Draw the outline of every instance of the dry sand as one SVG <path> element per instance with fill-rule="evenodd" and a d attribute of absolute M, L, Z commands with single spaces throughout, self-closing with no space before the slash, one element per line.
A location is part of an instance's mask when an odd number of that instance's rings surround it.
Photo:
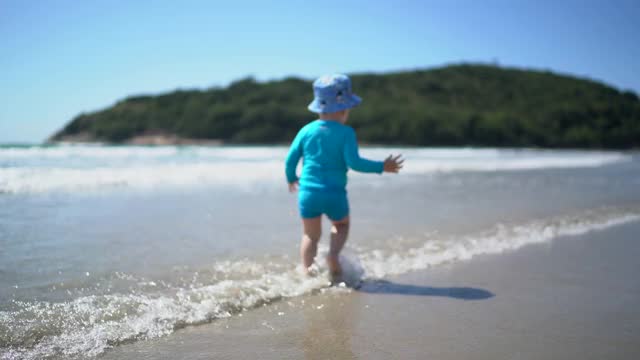
<path fill-rule="evenodd" d="M 548 244 L 532 245 L 510 253 L 477 257 L 469 261 L 451 264 L 367 284 L 359 291 L 332 291 L 278 302 L 229 319 L 218 320 L 210 324 L 182 329 L 167 337 L 120 346 L 108 351 L 102 358 L 109 359 L 640 359 L 640 223 L 636 222 L 580 236 L 560 238 Z"/>

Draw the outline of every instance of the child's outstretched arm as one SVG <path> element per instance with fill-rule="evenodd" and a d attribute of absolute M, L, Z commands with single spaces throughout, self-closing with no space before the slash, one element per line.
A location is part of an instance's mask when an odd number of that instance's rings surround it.
<path fill-rule="evenodd" d="M 350 129 L 345 143 L 344 156 L 348 167 L 356 171 L 372 173 L 392 172 L 397 173 L 402 167 L 403 160 L 401 160 L 399 155 L 395 157 L 390 156 L 384 161 L 375 161 L 363 158 L 359 154 L 357 141 L 354 129 Z"/>
<path fill-rule="evenodd" d="M 381 161 L 375 161 L 360 157 L 358 147 L 355 131 L 351 128 L 349 128 L 345 144 L 344 155 L 345 160 L 348 167 L 356 171 L 368 173 L 382 173 L 384 169 L 384 163 Z"/>

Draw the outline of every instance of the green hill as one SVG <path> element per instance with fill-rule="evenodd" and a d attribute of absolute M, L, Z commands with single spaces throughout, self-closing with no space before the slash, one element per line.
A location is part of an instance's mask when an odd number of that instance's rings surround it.
<path fill-rule="evenodd" d="M 349 122 L 357 131 L 359 140 L 366 143 L 438 146 L 470 145 L 475 146 L 614 148 L 640 148 L 640 101 L 634 92 L 623 92 L 601 83 L 552 73 L 481 65 L 454 65 L 440 68 L 384 74 L 352 74 L 354 91 L 364 98 L 362 105 L 352 112 Z M 79 139 L 117 143 L 128 142 L 135 136 L 158 134 L 189 139 L 214 139 L 229 143 L 286 143 L 292 140 L 299 128 L 317 117 L 305 109 L 312 98 L 311 82 L 296 78 L 260 83 L 248 78 L 233 83 L 227 87 L 204 90 L 177 91 L 157 96 L 141 96 L 129 97 L 104 110 L 79 115 L 52 137 L 52 141 Z"/>

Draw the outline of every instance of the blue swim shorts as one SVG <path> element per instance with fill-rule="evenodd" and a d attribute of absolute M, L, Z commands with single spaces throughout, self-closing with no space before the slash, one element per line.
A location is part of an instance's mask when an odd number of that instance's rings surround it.
<path fill-rule="evenodd" d="M 299 211 L 302 218 L 313 218 L 326 214 L 332 221 L 338 221 L 349 215 L 349 206 L 346 192 L 334 192 L 320 191 L 300 190 L 298 198 Z"/>

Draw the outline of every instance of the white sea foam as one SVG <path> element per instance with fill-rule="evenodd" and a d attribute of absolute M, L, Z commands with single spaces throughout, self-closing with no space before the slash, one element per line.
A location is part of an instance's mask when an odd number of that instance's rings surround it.
<path fill-rule="evenodd" d="M 124 342 L 154 338 L 166 335 L 181 327 L 209 322 L 215 319 L 229 317 L 251 308 L 279 300 L 326 289 L 327 281 L 325 275 L 309 279 L 286 264 L 265 267 L 250 260 L 242 260 L 234 264 L 224 263 L 213 267 L 218 271 L 240 272 L 246 276 L 236 280 L 224 280 L 212 284 L 181 288 L 162 293 L 140 293 L 84 296 L 71 301 L 59 303 L 37 302 L 14 303 L 16 310 L 0 312 L 0 337 L 4 348 L 0 350 L 0 359 L 37 359 L 52 356 L 67 358 L 73 356 L 90 357 L 98 355 L 108 348 Z M 373 279 L 455 261 L 463 261 L 482 254 L 493 254 L 516 249 L 529 244 L 547 242 L 561 236 L 572 236 L 640 220 L 640 210 L 601 209 L 579 214 L 520 224 L 502 224 L 486 231 L 459 238 L 444 239 L 432 238 L 419 247 L 389 253 L 383 249 L 362 251 L 355 255 L 363 271 L 362 277 Z M 359 270 L 351 264 L 352 271 Z"/>
<path fill-rule="evenodd" d="M 57 147 L 0 148 L 0 193 L 38 193 L 54 191 L 71 191 L 126 187 L 131 188 L 144 188 L 214 186 L 250 187 L 259 184 L 267 186 L 281 186 L 284 176 L 283 162 L 288 150 L 284 147 L 125 147 L 76 146 L 61 146 Z M 363 148 L 360 153 L 367 158 L 383 159 L 390 153 L 403 153 L 406 158 L 403 174 L 424 174 L 465 171 L 479 172 L 528 170 L 558 168 L 598 167 L 628 161 L 632 158 L 622 153 L 604 152 L 474 149 L 435 149 Z M 376 181 L 370 177 L 368 181 Z"/>
<path fill-rule="evenodd" d="M 450 262 L 467 260 L 477 255 L 501 253 L 505 251 L 514 250 L 529 244 L 548 242 L 555 238 L 562 236 L 574 236 L 626 223 L 640 220 L 640 211 L 613 211 L 599 210 L 573 216 L 561 217 L 545 221 L 537 221 L 525 224 L 512 225 L 498 224 L 494 228 L 481 233 L 454 239 L 435 239 L 425 242 L 423 246 L 400 252 L 387 252 L 379 250 L 364 253 L 360 255 L 360 261 L 368 277 L 374 278 L 403 273 L 408 271 L 419 270 Z"/>
<path fill-rule="evenodd" d="M 252 164 L 246 163 L 221 162 L 217 163 L 166 164 L 151 166 L 146 165 L 119 167 L 98 167 L 90 169 L 64 168 L 10 168 L 0 169 L 0 192 L 13 193 L 39 193 L 53 191 L 93 190 L 107 188 L 129 187 L 133 188 L 150 189 L 165 187 L 187 187 L 213 185 L 224 185 L 244 188 L 261 183 L 279 181 L 280 185 L 283 181 L 284 171 L 279 165 L 272 162 L 265 162 Z"/>
<path fill-rule="evenodd" d="M 155 338 L 169 334 L 178 328 L 228 317 L 248 309 L 283 298 L 297 296 L 327 287 L 326 277 L 307 278 L 298 271 L 292 270 L 284 273 L 267 273 L 255 279 L 243 280 L 225 280 L 212 285 L 186 289 L 178 289 L 173 295 L 141 294 L 91 296 L 82 297 L 70 302 L 60 303 L 37 302 L 33 303 L 17 303 L 22 309 L 11 312 L 0 312 L 0 334 L 4 343 L 9 344 L 0 354 L 2 359 L 39 359 L 56 355 L 66 357 L 74 356 L 91 357 L 101 354 L 105 349 L 124 342 Z M 35 346 L 28 345 L 35 340 Z"/>
<path fill-rule="evenodd" d="M 19 159 L 61 159 L 82 157 L 83 158 L 145 158 L 171 156 L 176 154 L 180 148 L 171 146 L 161 147 L 138 147 L 134 146 L 128 147 L 118 147 L 78 145 L 68 145 L 70 146 L 35 147 L 0 148 L 0 161 L 4 160 Z"/>
<path fill-rule="evenodd" d="M 140 159 L 146 160 L 155 158 L 164 159 L 173 157 L 192 158 L 204 158 L 247 159 L 253 159 L 282 158 L 286 153 L 286 149 L 282 147 L 248 146 L 240 147 L 215 147 L 193 146 L 158 146 L 154 147 L 142 146 L 100 146 L 72 145 L 72 146 L 0 148 L 0 162 L 4 160 L 30 159 L 34 160 L 79 158 L 92 159 L 97 161 L 115 159 L 127 159 L 131 160 Z"/>

